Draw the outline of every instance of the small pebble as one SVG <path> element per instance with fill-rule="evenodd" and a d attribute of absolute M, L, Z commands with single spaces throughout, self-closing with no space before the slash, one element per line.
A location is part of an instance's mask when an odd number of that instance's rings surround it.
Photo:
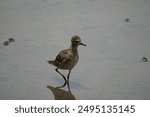
<path fill-rule="evenodd" d="M 129 22 L 130 20 L 131 19 L 127 18 L 126 17 L 125 22 Z"/>
<path fill-rule="evenodd" d="M 2 44 L 5 46 L 9 45 L 9 41 L 6 41 Z"/>
<path fill-rule="evenodd" d="M 148 58 L 144 57 L 142 59 L 143 62 L 148 62 Z"/>
<path fill-rule="evenodd" d="M 14 42 L 15 40 L 13 38 L 9 38 L 9 42 Z"/>

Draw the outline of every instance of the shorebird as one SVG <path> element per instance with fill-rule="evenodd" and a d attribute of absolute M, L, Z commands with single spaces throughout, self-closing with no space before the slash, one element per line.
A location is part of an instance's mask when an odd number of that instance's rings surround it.
<path fill-rule="evenodd" d="M 77 36 L 73 36 L 71 39 L 71 44 L 70 48 L 63 50 L 56 56 L 55 60 L 51 60 L 47 62 L 50 64 L 56 66 L 56 67 L 55 71 L 59 73 L 63 78 L 65 81 L 65 83 L 61 86 L 60 86 L 56 88 L 61 88 L 65 86 L 67 82 L 69 88 L 69 79 L 71 71 L 77 63 L 79 58 L 78 51 L 78 46 L 81 45 L 86 46 L 86 45 L 82 43 L 80 37 L 76 35 Z M 60 69 L 65 70 L 69 70 L 67 77 L 67 78 L 61 73 L 57 70 Z"/>

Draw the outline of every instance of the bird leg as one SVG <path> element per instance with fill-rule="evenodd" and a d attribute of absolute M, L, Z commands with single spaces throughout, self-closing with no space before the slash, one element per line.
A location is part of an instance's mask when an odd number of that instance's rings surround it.
<path fill-rule="evenodd" d="M 69 84 L 69 79 L 71 70 L 69 70 L 69 72 L 67 76 L 67 80 Z"/>
<path fill-rule="evenodd" d="M 68 91 L 71 92 L 69 82 L 67 83 L 68 89 Z"/>
<path fill-rule="evenodd" d="M 62 86 L 56 87 L 57 88 L 61 88 L 65 86 L 67 82 L 68 85 L 68 82 L 64 75 L 58 71 L 58 67 L 56 70 L 55 68 L 56 72 L 57 72 L 64 78 L 65 82 Z"/>
<path fill-rule="evenodd" d="M 67 76 L 67 81 L 68 91 L 70 91 L 69 79 L 71 71 L 70 69 L 69 72 Z"/>

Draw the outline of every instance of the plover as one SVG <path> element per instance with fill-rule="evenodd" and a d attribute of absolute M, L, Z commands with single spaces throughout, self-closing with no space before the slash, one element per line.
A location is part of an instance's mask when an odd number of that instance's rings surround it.
<path fill-rule="evenodd" d="M 81 45 L 86 46 L 86 45 L 82 43 L 80 37 L 76 35 L 77 36 L 73 36 L 71 39 L 71 45 L 69 49 L 62 50 L 58 55 L 57 55 L 55 60 L 52 60 L 48 61 L 48 63 L 53 65 L 56 66 L 56 70 L 55 68 L 56 72 L 57 72 L 62 76 L 65 81 L 65 83 L 61 86 L 57 88 L 59 88 L 64 87 L 66 84 L 66 82 L 69 86 L 69 79 L 71 71 L 73 68 L 77 63 L 79 58 L 78 51 L 78 46 Z M 65 70 L 69 70 L 67 77 L 67 78 L 61 73 L 57 70 L 60 69 Z"/>

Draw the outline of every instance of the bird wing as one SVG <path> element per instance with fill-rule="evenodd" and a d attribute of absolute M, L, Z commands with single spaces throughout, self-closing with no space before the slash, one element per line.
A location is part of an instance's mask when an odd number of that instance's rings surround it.
<path fill-rule="evenodd" d="M 68 49 L 61 51 L 56 57 L 55 61 L 57 65 L 63 65 L 64 63 L 64 65 L 69 63 L 70 62 L 73 55 Z"/>

